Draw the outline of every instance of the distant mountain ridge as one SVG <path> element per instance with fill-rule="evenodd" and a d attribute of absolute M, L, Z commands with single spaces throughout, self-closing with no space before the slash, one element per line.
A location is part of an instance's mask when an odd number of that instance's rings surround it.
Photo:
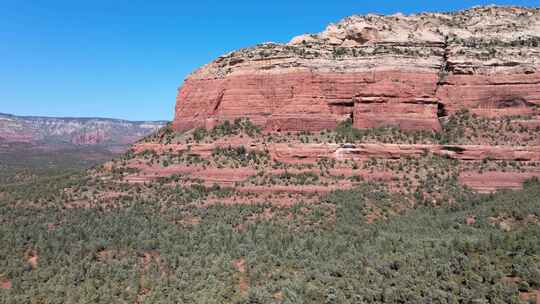
<path fill-rule="evenodd" d="M 117 122 L 140 123 L 161 123 L 165 124 L 170 121 L 164 120 L 131 120 L 115 118 L 99 117 L 89 117 L 55 116 L 51 116 L 29 115 L 18 115 L 0 112 L 0 118 L 8 118 L 29 119 L 33 119 L 56 120 L 69 120 L 86 121 L 93 120 L 106 121 Z"/>
<path fill-rule="evenodd" d="M 143 137 L 148 135 L 156 131 L 167 124 L 167 121 L 131 121 L 120 119 L 91 117 L 87 118 L 63 117 L 19 116 L 10 114 L 0 113 L 0 142 L 5 143 L 29 143 L 42 146 L 53 146 L 57 145 L 66 146 L 100 146 L 108 148 L 113 151 L 121 150 Z"/>

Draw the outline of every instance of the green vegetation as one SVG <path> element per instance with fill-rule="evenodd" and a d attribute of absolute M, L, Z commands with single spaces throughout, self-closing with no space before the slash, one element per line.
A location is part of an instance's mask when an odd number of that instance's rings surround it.
<path fill-rule="evenodd" d="M 250 178 L 251 182 L 257 185 L 265 186 L 274 185 L 314 185 L 319 184 L 319 176 L 313 172 L 309 172 L 295 173 L 284 172 L 279 174 L 265 174 L 261 170 L 259 174 Z"/>
<path fill-rule="evenodd" d="M 249 119 L 238 118 L 232 123 L 228 120 L 214 127 L 210 130 L 206 130 L 205 128 L 198 128 L 193 131 L 193 139 L 195 142 L 199 142 L 208 137 L 214 140 L 224 137 L 229 136 L 244 134 L 250 137 L 253 137 L 261 133 L 261 129 L 257 126 L 252 123 Z"/>
<path fill-rule="evenodd" d="M 438 132 L 432 131 L 403 131 L 396 127 L 391 126 L 368 129 L 357 129 L 353 127 L 352 120 L 348 119 L 340 123 L 334 131 L 321 132 L 318 137 L 324 138 L 330 142 L 367 142 L 400 143 L 417 144 L 421 143 L 442 144 L 477 144 L 481 143 L 486 144 L 499 145 L 503 144 L 510 145 L 524 145 L 537 143 L 538 139 L 538 130 L 528 128 L 521 124 L 514 121 L 524 117 L 484 118 L 473 114 L 466 110 L 462 110 L 450 116 L 444 121 L 441 122 L 442 130 Z M 309 142 L 317 142 L 316 138 L 306 138 L 302 141 Z"/>
<path fill-rule="evenodd" d="M 490 118 L 481 117 L 466 110 L 462 110 L 440 120 L 442 128 L 439 132 L 426 130 L 418 131 L 404 131 L 396 126 L 388 126 L 366 129 L 355 129 L 351 118 L 347 119 L 338 124 L 335 130 L 324 130 L 320 132 L 289 132 L 285 133 L 279 132 L 263 136 L 261 129 L 248 119 L 237 119 L 233 122 L 226 121 L 209 130 L 202 128 L 198 128 L 192 131 L 184 133 L 176 133 L 169 124 L 157 133 L 142 141 L 166 144 L 177 143 L 209 143 L 219 139 L 237 136 L 241 137 L 246 136 L 255 141 L 286 143 L 294 140 L 303 143 L 343 143 L 366 142 L 415 144 L 465 144 L 518 145 L 539 145 L 537 133 L 540 132 L 540 127 L 535 128 L 527 127 L 522 121 L 530 118 L 525 116 Z"/>
<path fill-rule="evenodd" d="M 291 137 L 296 139 L 302 143 L 344 143 L 367 142 L 394 143 L 406 143 L 410 144 L 423 143 L 435 143 L 439 142 L 440 134 L 433 131 L 412 131 L 406 132 L 401 130 L 397 127 L 389 126 L 367 129 L 358 129 L 353 127 L 352 119 L 349 118 L 339 123 L 335 130 L 325 130 L 316 133 L 306 132 L 299 132 L 295 134 L 286 134 L 284 135 L 274 134 L 269 141 L 280 142 L 287 142 Z"/>
<path fill-rule="evenodd" d="M 248 151 L 244 146 L 233 147 L 229 147 L 225 148 L 217 147 L 212 152 L 212 157 L 214 161 L 220 165 L 228 165 L 234 167 L 245 167 L 250 166 L 265 165 L 270 162 L 270 157 L 267 151 L 262 151 L 252 150 Z"/>
<path fill-rule="evenodd" d="M 129 198 L 119 197 L 115 208 L 105 208 L 102 203 L 90 204 L 82 208 L 65 208 L 65 202 L 88 196 L 97 188 L 108 189 L 112 185 L 76 175 L 66 175 L 27 183 L 0 187 L 3 202 L 0 208 L 0 280 L 10 280 L 13 288 L 0 291 L 0 303 L 341 303 L 518 303 L 518 293 L 540 289 L 540 181 L 530 180 L 523 191 L 487 195 L 471 194 L 458 196 L 436 208 L 417 202 L 415 209 L 380 217 L 376 213 L 405 198 L 391 193 L 379 184 L 364 184 L 352 190 L 332 192 L 318 203 L 298 203 L 291 207 L 279 207 L 269 204 L 224 206 L 200 204 L 210 196 L 227 197 L 232 190 L 215 186 L 168 187 L 157 184 L 143 186 L 131 185 Z M 317 176 L 287 174 L 282 178 L 309 181 Z M 241 272 L 235 265 L 240 260 L 245 261 L 245 272 Z M 32 266 L 31 257 L 37 257 L 37 264 Z"/>
<path fill-rule="evenodd" d="M 462 110 L 451 116 L 443 125 L 443 130 L 438 135 L 438 141 L 442 144 L 464 144 L 483 143 L 495 145 L 521 145 L 534 144 L 538 139 L 538 134 L 536 130 L 524 126 L 513 121 L 524 117 L 508 117 L 491 119 L 482 117 L 472 114 L 466 110 Z"/>
<path fill-rule="evenodd" d="M 215 140 L 219 138 L 238 135 L 241 136 L 245 135 L 249 137 L 255 137 L 261 133 L 261 129 L 250 121 L 249 119 L 239 118 L 232 122 L 227 120 L 209 130 L 202 127 L 196 128 L 188 132 L 176 132 L 173 128 L 171 122 L 157 132 L 151 135 L 146 137 L 139 142 L 144 143 L 158 143 L 165 144 L 201 142 L 205 140 Z"/>

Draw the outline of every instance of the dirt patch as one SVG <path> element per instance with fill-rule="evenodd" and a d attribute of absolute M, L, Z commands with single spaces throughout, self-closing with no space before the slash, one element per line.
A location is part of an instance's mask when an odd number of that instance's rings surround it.
<path fill-rule="evenodd" d="M 167 270 L 162 260 L 158 251 L 155 250 L 151 251 L 147 251 L 139 254 L 139 266 L 142 270 L 139 278 L 139 291 L 135 303 L 143 303 L 144 299 L 151 291 L 147 286 L 147 280 L 146 275 L 149 270 L 152 263 L 156 263 L 160 272 L 161 276 L 165 276 L 167 274 Z"/>
<path fill-rule="evenodd" d="M 142 283 L 142 279 L 141 277 L 141 281 L 139 284 L 139 289 L 135 303 L 138 304 L 143 302 L 145 297 L 151 292 L 151 290 L 147 288 L 140 286 L 144 283 Z"/>
<path fill-rule="evenodd" d="M 488 217 L 488 223 L 493 226 L 497 227 L 502 230 L 506 232 L 513 230 L 513 229 L 525 226 L 529 224 L 540 224 L 540 220 L 535 214 L 530 214 L 523 218 L 517 218 L 507 215 L 503 214 L 496 217 Z"/>
<path fill-rule="evenodd" d="M 110 199 L 119 198 L 126 195 L 125 193 L 116 191 L 108 191 L 100 193 L 100 199 Z"/>
<path fill-rule="evenodd" d="M 233 227 L 233 229 L 237 232 L 242 232 L 246 231 L 247 225 L 242 223 L 243 224 L 239 224 Z"/>
<path fill-rule="evenodd" d="M 474 225 L 476 222 L 476 218 L 474 216 L 470 216 L 465 219 L 465 224 L 468 225 Z"/>
<path fill-rule="evenodd" d="M 39 256 L 35 250 L 29 249 L 25 254 L 25 258 L 28 263 L 32 268 L 32 269 L 36 269 L 38 266 L 38 264 Z"/>
<path fill-rule="evenodd" d="M 242 295 L 247 295 L 249 289 L 249 285 L 248 280 L 246 274 L 246 265 L 245 258 L 239 258 L 241 259 L 234 260 L 233 263 L 234 268 L 239 272 L 238 287 L 238 289 Z"/>
<path fill-rule="evenodd" d="M 371 212 L 365 216 L 367 225 L 368 224 L 371 224 L 380 219 L 383 219 L 383 216 L 379 213 L 375 212 Z"/>
<path fill-rule="evenodd" d="M 87 209 L 92 207 L 92 206 L 89 200 L 75 200 L 68 202 L 65 203 L 65 207 L 69 209 L 73 209 L 82 208 Z"/>
<path fill-rule="evenodd" d="M 161 273 L 163 274 L 167 271 L 166 270 L 163 263 L 162 262 L 159 252 L 154 250 L 155 251 L 149 251 L 142 253 L 142 256 L 140 256 L 139 261 L 142 268 L 143 272 L 147 273 L 149 269 L 152 262 L 156 263 Z"/>
<path fill-rule="evenodd" d="M 109 261 L 115 259 L 122 259 L 128 256 L 128 252 L 127 251 L 117 250 L 111 250 L 103 249 L 99 251 L 98 251 L 96 255 L 97 260 L 104 262 Z"/>
<path fill-rule="evenodd" d="M 265 208 L 262 214 L 255 214 L 248 217 L 249 222 L 250 221 L 263 220 L 271 220 L 274 216 L 274 215 L 271 208 Z"/>
<path fill-rule="evenodd" d="M 12 287 L 12 282 L 10 280 L 6 279 L 0 279 L 0 289 L 5 289 L 3 290 L 11 289 Z"/>
<path fill-rule="evenodd" d="M 284 298 L 283 294 L 284 293 L 280 291 L 278 292 L 277 292 L 273 294 L 273 298 L 279 302 L 282 302 Z"/>
<path fill-rule="evenodd" d="M 182 219 L 177 223 L 184 227 L 188 227 L 198 225 L 201 221 L 201 217 L 189 216 L 187 217 Z"/>
<path fill-rule="evenodd" d="M 237 271 L 241 273 L 245 273 L 246 272 L 245 263 L 245 259 L 243 258 L 241 258 L 234 261 L 233 260 L 233 265 Z"/>

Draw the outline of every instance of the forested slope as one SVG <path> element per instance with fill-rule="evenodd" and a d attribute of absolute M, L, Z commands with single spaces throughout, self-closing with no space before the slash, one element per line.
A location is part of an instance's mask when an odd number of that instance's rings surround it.
<path fill-rule="evenodd" d="M 505 191 L 487 195 L 475 194 L 464 189 L 455 194 L 455 202 L 436 207 L 418 202 L 417 207 L 385 220 L 378 220 L 368 223 L 364 212 L 368 203 L 383 207 L 396 198 L 381 185 L 365 183 L 352 190 L 331 192 L 318 203 L 299 203 L 289 207 L 268 204 L 238 205 L 203 204 L 208 195 L 228 196 L 227 189 L 198 186 L 178 188 L 155 184 L 152 189 L 122 200 L 115 206 L 93 205 L 77 206 L 64 204 L 64 189 L 87 191 L 91 180 L 83 175 L 69 175 L 1 188 L 0 227 L 0 274 L 3 286 L 11 289 L 0 289 L 0 302 L 5 303 L 517 303 L 540 289 L 540 181 L 527 181 L 524 191 Z M 172 196 L 174 203 L 161 200 L 162 196 Z"/>

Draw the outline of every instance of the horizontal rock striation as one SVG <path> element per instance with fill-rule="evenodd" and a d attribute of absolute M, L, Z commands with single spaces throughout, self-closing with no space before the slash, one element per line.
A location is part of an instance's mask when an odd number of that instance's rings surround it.
<path fill-rule="evenodd" d="M 523 188 L 523 183 L 528 179 L 536 177 L 540 177 L 540 170 L 535 172 L 488 172 L 484 173 L 470 172 L 465 172 L 459 175 L 459 179 L 460 183 L 469 187 L 479 192 L 486 193 L 493 192 L 499 189 L 508 189 L 517 190 Z"/>
<path fill-rule="evenodd" d="M 526 146 L 522 147 L 500 146 L 465 145 L 441 145 L 419 144 L 386 144 L 370 143 L 339 145 L 341 144 L 302 144 L 280 143 L 271 143 L 267 144 L 253 144 L 247 147 L 246 150 L 268 151 L 273 159 L 283 163 L 317 163 L 319 159 L 358 160 L 374 158 L 387 159 L 399 159 L 407 157 L 420 157 L 429 153 L 454 159 L 466 161 L 491 160 L 522 161 L 540 161 L 540 146 Z M 166 145 L 150 143 L 141 143 L 133 145 L 131 149 L 134 153 L 142 153 L 146 151 L 152 151 L 159 154 L 186 152 L 190 154 L 208 158 L 216 148 L 228 148 L 232 145 L 224 143 L 218 144 L 214 143 L 204 144 L 174 144 Z M 244 145 L 236 145 L 239 147 Z"/>
<path fill-rule="evenodd" d="M 453 13 L 426 13 L 407 16 L 399 14 L 390 16 L 370 15 L 349 17 L 335 24 L 331 24 L 323 32 L 295 37 L 287 44 L 268 43 L 232 52 L 221 57 L 197 70 L 186 79 L 177 96 L 174 128 L 181 131 L 197 127 L 209 128 L 225 120 L 247 117 L 268 131 L 312 131 L 335 127 L 342 120 L 352 117 L 355 128 L 368 128 L 391 125 L 407 130 L 440 130 L 441 118 L 465 108 L 476 114 L 491 117 L 523 115 L 525 124 L 538 124 L 540 100 L 540 9 L 530 8 L 486 6 Z"/>
<path fill-rule="evenodd" d="M 337 189 L 351 188 L 350 178 L 359 178 L 367 180 L 382 181 L 391 185 L 403 179 L 412 172 L 391 170 L 389 166 L 382 170 L 374 170 L 373 165 L 363 166 L 374 162 L 387 162 L 396 164 L 419 161 L 431 155 L 455 160 L 455 166 L 461 168 L 457 177 L 459 183 L 481 192 L 490 192 L 500 189 L 520 189 L 525 180 L 535 177 L 540 177 L 540 146 L 524 146 L 520 147 L 504 146 L 463 145 L 409 144 L 389 144 L 369 143 L 347 144 L 327 143 L 323 144 L 311 143 L 247 143 L 232 145 L 225 142 L 179 144 L 139 143 L 133 146 L 131 150 L 135 155 L 151 155 L 169 157 L 176 155 L 184 155 L 195 156 L 202 160 L 211 160 L 217 150 L 245 147 L 246 154 L 251 151 L 268 154 L 269 158 L 277 163 L 284 164 L 283 168 L 267 168 L 263 170 L 252 167 L 230 167 L 190 164 L 178 164 L 165 166 L 139 163 L 142 158 L 135 158 L 136 162 L 127 165 L 142 171 L 136 174 L 126 177 L 127 182 L 143 182 L 163 177 L 169 177 L 174 174 L 202 181 L 209 186 L 216 184 L 227 187 L 233 187 L 237 190 L 261 192 L 284 191 L 309 193 L 314 189 L 321 193 Z M 259 176 L 261 172 L 275 176 L 286 174 L 295 174 L 310 173 L 321 177 L 325 175 L 342 178 L 336 185 L 328 186 L 324 190 L 302 186 L 288 185 L 280 188 L 268 183 L 248 186 L 242 184 Z M 487 165 L 492 163 L 511 164 L 507 168 L 481 169 L 483 164 Z M 320 164 L 332 162 L 339 163 L 336 167 L 330 166 L 323 170 Z M 352 163 L 357 164 L 350 167 L 342 165 Z"/>

